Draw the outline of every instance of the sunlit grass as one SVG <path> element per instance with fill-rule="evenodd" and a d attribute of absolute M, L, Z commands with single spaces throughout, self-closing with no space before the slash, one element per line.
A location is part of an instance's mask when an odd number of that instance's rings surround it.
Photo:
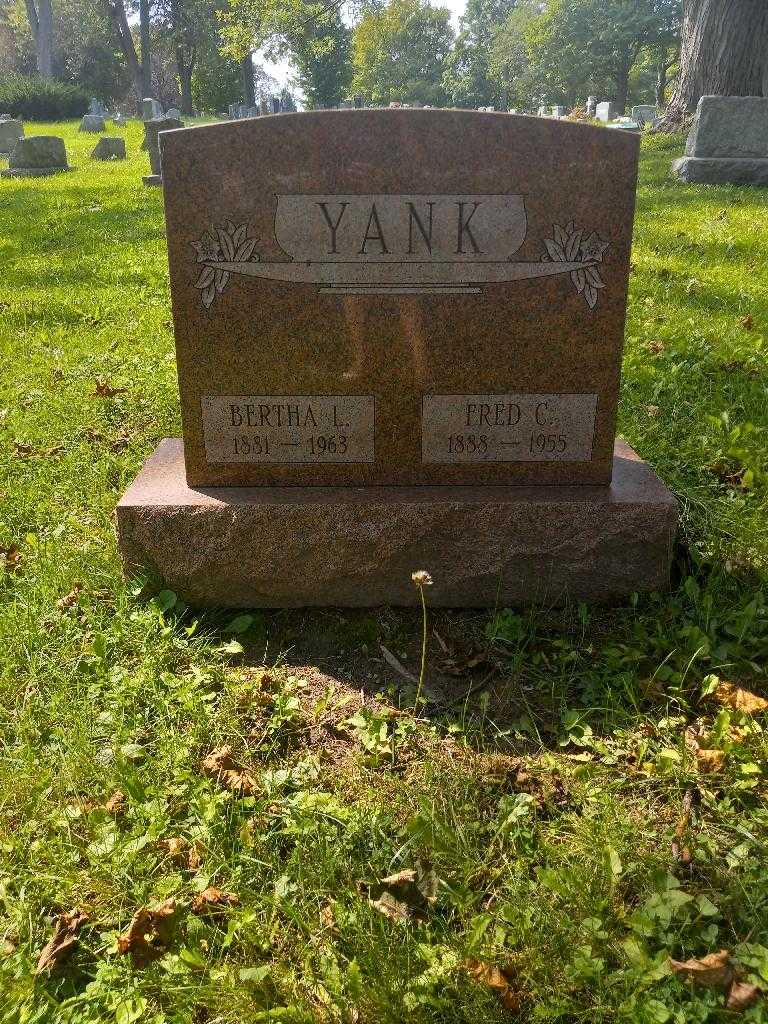
<path fill-rule="evenodd" d="M 668 961 L 729 949 L 750 981 L 768 983 L 764 712 L 751 717 L 705 696 L 712 673 L 765 693 L 768 625 L 766 592 L 768 241 L 765 190 L 681 186 L 666 177 L 681 140 L 644 139 L 620 416 L 620 431 L 679 494 L 683 521 L 673 591 L 622 608 L 463 614 L 430 611 L 424 705 L 414 717 L 415 688 L 388 666 L 381 644 L 418 677 L 422 647 L 421 612 L 210 614 L 198 619 L 166 592 L 149 604 L 121 574 L 112 519 L 119 496 L 160 438 L 180 433 L 160 191 L 141 185 L 148 162 L 136 121 L 124 130 L 130 159 L 108 164 L 88 161 L 97 137 L 78 134 L 75 124 L 40 127 L 65 136 L 73 172 L 47 179 L 0 180 L 0 546 L 7 569 L 0 578 L 0 1022 L 174 1022 L 468 1022 L 515 1019 L 469 959 L 503 967 L 521 1021 L 723 1021 L 725 992 L 687 986 L 669 975 Z M 117 940 L 138 908 L 176 899 L 176 925 L 161 956 L 145 966 L 117 953 Z M 76 907 L 89 914 L 72 957 L 49 978 L 32 974 L 57 915 Z M 400 923 L 381 914 L 381 879 L 411 868 L 425 893 L 390 884 L 389 897 L 425 920 Z M 206 917 L 194 911 L 194 898 L 211 885 L 239 900 Z M 203 771 L 204 758 L 228 745 L 234 777 Z M 706 775 L 700 749 L 722 753 L 720 769 Z M 118 789 L 126 796 L 116 816 L 105 806 Z M 186 839 L 185 853 L 172 855 L 164 839 Z M 253 794 L 232 782 L 239 774 L 255 781 Z"/>

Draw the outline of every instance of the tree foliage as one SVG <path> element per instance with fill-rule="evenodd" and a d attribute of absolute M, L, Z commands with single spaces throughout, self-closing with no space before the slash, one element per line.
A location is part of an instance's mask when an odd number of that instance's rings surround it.
<path fill-rule="evenodd" d="M 549 0 L 544 7 L 532 0 L 517 5 L 495 37 L 489 64 L 493 73 L 498 76 L 512 99 L 523 105 L 534 105 L 538 102 L 561 103 L 573 106 L 591 94 L 602 95 L 613 100 L 622 111 L 629 97 L 632 71 L 643 53 L 673 46 L 679 29 L 680 0 Z"/>
<path fill-rule="evenodd" d="M 472 107 L 493 105 L 500 106 L 504 103 L 505 94 L 498 78 L 491 74 L 489 65 L 496 35 L 514 9 L 516 0 L 467 0 L 466 10 L 460 21 L 460 31 L 447 61 L 443 81 L 446 93 L 452 105 Z"/>
<path fill-rule="evenodd" d="M 440 105 L 447 100 L 442 81 L 453 40 L 449 9 L 432 7 L 426 0 L 391 0 L 384 7 L 367 12 L 354 30 L 353 43 L 354 74 L 352 84 L 353 91 L 374 104 L 386 104 L 395 101 Z"/>
<path fill-rule="evenodd" d="M 297 68 L 299 84 L 307 97 L 308 106 L 334 106 L 343 98 L 351 77 L 350 50 L 350 31 L 340 12 L 340 3 L 306 0 L 230 0 L 222 17 L 225 52 L 236 60 L 253 50 L 263 48 L 271 56 L 290 56 Z"/>

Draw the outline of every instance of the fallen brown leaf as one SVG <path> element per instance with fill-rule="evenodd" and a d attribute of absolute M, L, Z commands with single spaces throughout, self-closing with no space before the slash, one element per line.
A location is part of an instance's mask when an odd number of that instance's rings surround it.
<path fill-rule="evenodd" d="M 673 857 L 683 865 L 691 864 L 692 857 L 689 847 L 682 844 L 689 828 L 692 809 L 694 802 L 700 795 L 698 790 L 690 786 L 683 796 L 681 817 L 678 821 L 675 832 L 675 836 L 671 845 Z"/>
<path fill-rule="evenodd" d="M 716 953 L 709 954 L 702 958 L 691 958 L 686 961 L 682 962 L 670 958 L 669 963 L 673 974 L 681 978 L 706 987 L 724 989 L 729 987 L 734 979 L 735 974 L 728 950 L 721 950 Z"/>
<path fill-rule="evenodd" d="M 439 881 L 435 872 L 429 865 L 420 862 L 416 869 L 405 869 L 379 880 L 369 893 L 369 902 L 376 910 L 392 920 L 401 921 L 412 920 L 422 922 L 427 919 L 427 912 L 436 901 Z"/>
<path fill-rule="evenodd" d="M 104 810 L 108 813 L 116 817 L 125 812 L 126 797 L 124 793 L 118 789 L 113 794 L 104 805 Z"/>
<path fill-rule="evenodd" d="M 748 983 L 739 981 L 735 981 L 730 989 L 726 1003 L 726 1008 L 733 1011 L 743 1011 L 753 1005 L 761 995 L 761 990 L 758 986 Z"/>
<path fill-rule="evenodd" d="M 14 441 L 13 443 L 16 457 L 27 459 L 32 456 L 34 449 L 32 445 L 24 442 Z"/>
<path fill-rule="evenodd" d="M 697 763 L 700 770 L 704 772 L 716 772 L 722 769 L 725 759 L 725 751 L 714 749 L 704 749 L 700 748 L 696 752 Z"/>
<path fill-rule="evenodd" d="M 12 543 L 9 547 L 0 547 L 0 555 L 3 559 L 5 569 L 9 572 L 15 572 L 20 570 L 22 560 L 22 556 L 20 550 L 16 544 Z"/>
<path fill-rule="evenodd" d="M 76 583 L 73 589 L 66 595 L 56 601 L 56 608 L 60 610 L 67 610 L 78 602 L 80 594 L 82 593 L 83 587 L 83 583 Z"/>
<path fill-rule="evenodd" d="M 741 320 L 741 324 L 742 328 L 748 331 L 753 330 L 754 326 L 754 321 L 752 315 L 748 315 Z"/>
<path fill-rule="evenodd" d="M 113 387 L 104 380 L 100 379 L 96 382 L 93 393 L 89 396 L 92 398 L 112 398 L 121 393 L 125 393 L 127 389 L 123 387 Z"/>
<path fill-rule="evenodd" d="M 514 989 L 510 973 L 484 961 L 469 958 L 462 963 L 462 969 L 477 983 L 494 991 L 505 1008 L 513 1012 L 518 1012 L 522 1004 L 522 994 Z"/>
<path fill-rule="evenodd" d="M 200 866 L 201 858 L 197 845 L 182 837 L 172 837 L 165 839 L 159 840 L 158 844 L 176 864 L 183 868 L 194 871 Z"/>
<path fill-rule="evenodd" d="M 369 901 L 372 907 L 389 919 L 397 922 L 404 923 L 414 919 L 420 921 L 424 920 L 423 915 L 416 912 L 405 903 L 399 900 L 391 892 L 385 891 L 376 899 L 372 899 Z"/>
<path fill-rule="evenodd" d="M 645 407 L 646 414 L 651 418 L 658 418 L 660 411 L 660 407 L 656 405 L 650 404 Z"/>
<path fill-rule="evenodd" d="M 751 715 L 768 710 L 768 700 L 761 697 L 733 683 L 723 681 L 718 684 L 712 695 L 715 700 L 722 705 Z"/>
<path fill-rule="evenodd" d="M 241 901 L 236 894 L 221 890 L 216 887 L 210 886 L 204 890 L 192 901 L 191 908 L 192 912 L 201 915 L 219 912 L 224 908 L 229 907 L 239 906 Z"/>
<path fill-rule="evenodd" d="M 176 913 L 176 902 L 172 897 L 153 909 L 147 907 L 139 909 L 133 916 L 126 932 L 118 937 L 118 952 L 122 955 L 130 953 L 138 964 L 145 963 L 164 954 L 169 944 L 173 918 Z"/>
<path fill-rule="evenodd" d="M 258 791 L 260 787 L 256 779 L 250 774 L 237 766 L 232 757 L 231 747 L 226 745 L 213 751 L 203 760 L 202 765 L 203 770 L 231 791 L 245 795 L 251 795 Z"/>
<path fill-rule="evenodd" d="M 53 935 L 40 954 L 35 971 L 38 975 L 45 972 L 49 973 L 59 966 L 70 954 L 77 941 L 77 935 L 80 929 L 89 919 L 88 915 L 75 908 L 70 912 L 59 915 L 56 921 Z"/>
<path fill-rule="evenodd" d="M 336 933 L 338 932 L 333 905 L 334 904 L 328 903 L 321 908 L 319 915 L 321 928 Z"/>

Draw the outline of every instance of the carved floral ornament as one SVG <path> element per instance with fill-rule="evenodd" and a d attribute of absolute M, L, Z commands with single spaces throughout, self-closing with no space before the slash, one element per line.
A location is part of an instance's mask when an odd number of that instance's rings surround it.
<path fill-rule="evenodd" d="M 543 240 L 545 250 L 537 263 L 512 260 L 527 235 L 527 219 L 523 196 L 323 196 L 293 195 L 276 197 L 275 238 L 290 259 L 266 262 L 255 251 L 257 239 L 248 235 L 248 224 L 213 226 L 192 244 L 201 271 L 193 286 L 201 291 L 202 305 L 208 310 L 234 274 L 295 283 L 316 283 L 322 292 L 340 294 L 424 294 L 479 293 L 484 284 L 495 284 L 568 274 L 576 291 L 593 310 L 605 284 L 598 268 L 610 246 L 595 232 L 577 228 L 573 222 L 552 226 L 552 237 Z"/>

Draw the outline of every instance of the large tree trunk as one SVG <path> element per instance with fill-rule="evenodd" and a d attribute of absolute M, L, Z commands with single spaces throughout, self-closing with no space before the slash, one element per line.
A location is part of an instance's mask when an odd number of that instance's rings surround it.
<path fill-rule="evenodd" d="M 28 19 L 36 50 L 36 64 L 39 76 L 44 79 L 52 79 L 53 37 L 53 16 L 51 0 L 38 0 L 37 9 L 35 5 L 35 0 L 26 0 L 26 8 Z"/>
<path fill-rule="evenodd" d="M 241 66 L 242 70 L 243 92 L 245 105 L 251 107 L 255 105 L 255 87 L 253 69 L 252 53 L 249 52 L 246 57 L 243 58 Z"/>
<path fill-rule="evenodd" d="M 192 76 L 194 64 L 194 50 L 190 56 L 189 61 L 186 60 L 183 46 L 176 47 L 176 62 L 180 86 L 181 104 L 181 112 L 186 115 L 191 116 L 193 112 L 192 97 Z"/>
<path fill-rule="evenodd" d="M 624 115 L 626 110 L 627 101 L 629 89 L 629 76 L 632 62 L 622 64 L 617 68 L 616 75 L 616 95 L 615 102 L 618 115 Z"/>
<path fill-rule="evenodd" d="M 140 42 L 140 59 L 142 74 L 143 97 L 152 97 L 151 70 L 149 1 L 145 0 L 139 0 Z"/>
<path fill-rule="evenodd" d="M 144 73 L 135 48 L 124 5 L 123 0 L 101 0 L 102 8 L 114 27 L 120 46 L 132 79 L 137 105 L 137 110 L 141 115 L 142 105 L 142 99 L 145 95 L 144 88 Z"/>
<path fill-rule="evenodd" d="M 664 130 L 676 130 L 693 114 L 702 95 L 763 95 L 768 72 L 768 3 L 764 0 L 684 0 L 680 65 L 680 73 L 675 91 L 660 127 Z"/>

